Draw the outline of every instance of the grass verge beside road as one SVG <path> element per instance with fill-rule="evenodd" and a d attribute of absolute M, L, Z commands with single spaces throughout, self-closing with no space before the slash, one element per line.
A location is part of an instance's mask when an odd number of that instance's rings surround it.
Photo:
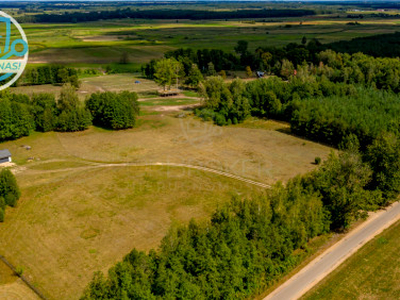
<path fill-rule="evenodd" d="M 400 220 L 392 226 L 369 242 L 328 276 L 319 284 L 307 293 L 302 299 L 312 300 L 319 299 L 400 299 Z"/>

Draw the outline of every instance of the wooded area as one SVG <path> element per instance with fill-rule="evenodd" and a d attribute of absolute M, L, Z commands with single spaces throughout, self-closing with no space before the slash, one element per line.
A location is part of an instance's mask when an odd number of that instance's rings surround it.
<path fill-rule="evenodd" d="M 304 246 L 311 238 L 326 232 L 346 229 L 357 219 L 365 217 L 368 211 L 377 209 L 395 200 L 400 191 L 400 165 L 399 114 L 400 107 L 399 88 L 400 65 L 398 59 L 372 57 L 361 53 L 343 54 L 330 50 L 320 51 L 308 51 L 318 42 L 314 41 L 303 45 L 288 45 L 284 49 L 260 48 L 250 57 L 278 76 L 268 79 L 261 79 L 246 83 L 238 79 L 226 84 L 221 76 L 210 76 L 200 84 L 200 90 L 205 100 L 203 107 L 196 110 L 196 115 L 220 125 L 238 124 L 251 115 L 289 121 L 293 133 L 336 146 L 341 150 L 340 154 L 333 153 L 313 172 L 293 179 L 283 186 L 280 182 L 262 195 L 249 199 L 234 198 L 231 204 L 216 210 L 209 222 L 199 224 L 193 221 L 187 226 L 172 228 L 161 244 L 160 251 L 151 251 L 147 254 L 134 250 L 109 270 L 107 279 L 102 273 L 96 273 L 81 299 L 147 298 L 209 299 L 248 298 L 262 291 L 300 262 L 296 257 L 296 250 Z M 195 64 L 205 73 L 211 69 L 200 61 L 204 53 L 212 53 L 207 50 L 181 50 L 165 54 L 181 63 L 182 71 Z M 241 42 L 235 50 L 240 56 L 239 63 L 248 62 L 247 43 Z M 154 60 L 143 70 L 149 77 L 157 72 L 157 64 Z M 217 70 L 226 56 L 222 53 L 219 61 L 215 60 Z M 316 157 L 315 161 L 318 165 L 321 160 Z"/>
<path fill-rule="evenodd" d="M 75 88 L 69 84 L 65 84 L 57 101 L 54 94 L 42 93 L 38 94 L 34 94 L 30 97 L 23 94 L 14 94 L 6 92 L 2 92 L 0 100 L 0 141 L 10 140 L 19 138 L 23 136 L 27 136 L 34 130 L 43 132 L 52 131 L 68 132 L 85 130 L 91 125 L 93 118 L 96 125 L 112 129 L 124 129 L 133 127 L 136 119 L 139 113 L 139 109 L 136 93 L 124 92 L 119 93 L 111 92 L 93 94 L 88 100 L 85 105 L 79 101 Z M 107 102 L 103 102 L 106 98 Z"/>

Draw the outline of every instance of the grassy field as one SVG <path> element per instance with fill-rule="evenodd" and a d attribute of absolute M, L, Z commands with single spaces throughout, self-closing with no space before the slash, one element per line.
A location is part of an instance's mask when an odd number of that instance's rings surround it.
<path fill-rule="evenodd" d="M 156 93 L 161 88 L 153 81 L 145 79 L 133 74 L 125 73 L 126 74 L 104 75 L 85 78 L 81 79 L 81 86 L 78 90 L 78 93 L 81 99 L 85 99 L 89 95 L 96 92 L 113 91 L 111 92 L 128 91 L 137 92 L 140 96 L 141 93 L 152 94 Z M 14 93 L 21 93 L 30 95 L 34 93 L 52 93 L 58 96 L 62 87 L 59 85 L 54 85 L 48 84 L 46 85 L 23 86 L 10 88 L 10 91 Z M 137 79 L 141 83 L 134 84 Z"/>
<path fill-rule="evenodd" d="M 363 21 L 357 21 L 362 25 L 356 26 L 347 25 L 351 20 L 345 18 L 339 19 L 321 19 L 317 17 L 304 17 L 299 20 L 287 19 L 276 19 L 272 22 L 256 22 L 252 25 L 248 22 L 231 20 L 226 21 L 218 20 L 207 21 L 175 20 L 166 21 L 156 20 L 115 20 L 73 24 L 23 24 L 30 44 L 30 64 L 47 63 L 66 63 L 75 66 L 99 66 L 112 63 L 118 63 L 124 51 L 129 54 L 129 59 L 133 67 L 138 70 L 141 64 L 145 63 L 152 59 L 161 57 L 165 51 L 181 47 L 191 47 L 195 49 L 210 48 L 221 49 L 232 52 L 238 40 L 247 40 L 252 51 L 261 46 L 282 46 L 291 42 L 300 43 L 302 37 L 317 38 L 324 43 L 384 33 L 391 33 L 396 31 L 400 20 L 379 20 L 370 19 Z"/>
<path fill-rule="evenodd" d="M 134 247 L 145 250 L 156 247 L 171 225 L 188 222 L 190 218 L 208 219 L 211 212 L 219 205 L 228 201 L 235 194 L 248 196 L 262 189 L 257 187 L 215 174 L 202 171 L 177 167 L 150 166 L 146 167 L 122 166 L 106 167 L 100 163 L 142 163 L 171 162 L 211 167 L 265 183 L 288 179 L 315 167 L 312 163 L 315 156 L 326 157 L 331 149 L 314 143 L 302 140 L 275 130 L 286 129 L 287 125 L 265 120 L 268 125 L 263 128 L 250 120 L 241 127 L 235 126 L 221 128 L 194 118 L 176 119 L 172 113 L 140 116 L 137 128 L 116 132 L 93 127 L 85 132 L 73 133 L 35 133 L 28 137 L 1 144 L 2 148 L 9 148 L 17 165 L 14 170 L 22 190 L 22 197 L 16 209 L 7 209 L 6 220 L 0 227 L 0 252 L 14 264 L 24 268 L 24 274 L 52 299 L 77 299 L 95 270 L 105 271 Z M 27 150 L 20 145 L 30 145 L 33 149 Z"/>
<path fill-rule="evenodd" d="M 302 299 L 388 299 L 400 299 L 400 259 L 399 255 L 400 251 L 400 222 L 398 222 L 386 230 L 364 246 L 355 254 L 347 260 L 327 277 L 318 285 L 306 294 Z"/>

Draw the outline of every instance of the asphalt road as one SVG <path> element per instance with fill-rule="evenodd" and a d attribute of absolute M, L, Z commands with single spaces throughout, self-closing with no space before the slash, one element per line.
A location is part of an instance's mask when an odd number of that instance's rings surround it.
<path fill-rule="evenodd" d="M 400 219 L 400 202 L 396 203 L 382 211 L 375 213 L 368 218 L 368 220 L 352 231 L 344 238 L 323 253 L 311 262 L 303 269 L 266 297 L 264 300 L 285 300 L 298 299 L 344 261 L 375 236 L 391 225 L 395 222 Z"/>

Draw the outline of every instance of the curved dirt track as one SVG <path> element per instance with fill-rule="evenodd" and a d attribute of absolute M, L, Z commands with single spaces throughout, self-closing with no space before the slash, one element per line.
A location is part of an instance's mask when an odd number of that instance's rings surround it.
<path fill-rule="evenodd" d="M 84 170 L 97 168 L 110 167 L 144 167 L 157 166 L 180 167 L 192 169 L 199 170 L 216 174 L 222 176 L 234 179 L 239 181 L 258 186 L 262 188 L 269 188 L 272 186 L 267 184 L 259 182 L 249 179 L 230 173 L 206 167 L 186 164 L 176 163 L 170 163 L 156 162 L 154 163 L 90 163 L 90 165 L 81 167 L 69 168 L 50 170 L 39 170 L 29 169 L 39 173 L 44 173 L 59 172 L 79 170 Z M 50 162 L 55 162 L 54 160 Z M 41 163 L 45 164 L 46 162 Z"/>

